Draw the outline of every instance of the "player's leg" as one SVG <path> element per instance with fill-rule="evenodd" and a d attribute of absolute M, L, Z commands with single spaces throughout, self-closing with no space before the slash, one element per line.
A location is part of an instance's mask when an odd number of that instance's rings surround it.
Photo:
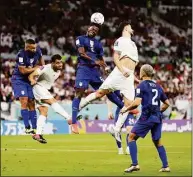
<path fill-rule="evenodd" d="M 161 140 L 161 135 L 162 123 L 156 123 L 152 128 L 151 130 L 152 138 L 154 144 L 158 152 L 160 159 L 162 162 L 162 168 L 158 171 L 163 172 L 170 172 L 170 169 L 168 163 L 166 151 L 164 146 L 162 145 Z"/>
<path fill-rule="evenodd" d="M 138 164 L 138 160 L 137 156 L 138 152 L 137 151 L 137 147 L 136 140 L 140 137 L 144 138 L 152 127 L 152 125 L 148 125 L 146 122 L 142 122 L 138 121 L 136 123 L 131 130 L 131 131 L 128 138 L 128 145 L 130 152 L 130 154 L 132 162 L 131 166 L 129 168 L 125 169 L 125 173 L 126 171 L 127 173 L 140 170 L 140 168 Z"/>
<path fill-rule="evenodd" d="M 40 100 L 43 102 L 41 103 L 45 103 L 51 106 L 54 111 L 64 117 L 64 119 L 66 119 L 70 124 L 71 120 L 71 117 L 64 109 L 57 101 L 55 98 L 51 98 L 49 99 L 44 99 Z"/>
<path fill-rule="evenodd" d="M 41 143 L 46 143 L 48 142 L 44 139 L 43 134 L 44 129 L 46 122 L 48 110 L 48 107 L 43 105 L 39 105 L 41 106 L 38 106 L 39 114 L 39 116 L 37 120 L 37 129 L 36 134 L 32 136 L 33 139 L 39 141 Z"/>
<path fill-rule="evenodd" d="M 126 132 L 126 143 L 127 147 L 126 150 L 126 154 L 130 154 L 130 151 L 128 145 L 129 147 L 129 141 L 128 140 L 130 132 L 131 134 L 131 129 L 132 129 L 134 125 L 135 119 L 134 115 L 129 113 L 125 122 Z"/>
<path fill-rule="evenodd" d="M 37 126 L 37 116 L 35 108 L 35 100 L 34 99 L 30 99 L 28 100 L 29 114 L 29 118 L 31 122 L 32 128 L 34 132 L 35 133 Z"/>
<path fill-rule="evenodd" d="M 13 90 L 14 94 L 14 97 L 17 99 L 18 98 L 20 102 L 21 106 L 21 116 L 22 116 L 26 131 L 24 132 L 28 133 L 26 134 L 31 133 L 31 129 L 29 121 L 29 117 L 28 104 L 28 95 L 27 88 L 25 84 L 25 83 L 17 81 L 17 82 L 15 81 L 13 82 L 12 83 Z"/>
<path fill-rule="evenodd" d="M 118 153 L 119 155 L 124 154 L 122 146 L 122 144 L 119 140 L 118 142 L 115 138 L 118 149 Z M 114 120 L 114 123 L 115 125 L 118 119 L 118 116 L 121 109 L 118 107 L 117 107 Z M 122 139 L 121 134 L 120 135 L 120 139 Z"/>
<path fill-rule="evenodd" d="M 29 114 L 29 118 L 31 121 L 32 128 L 35 132 L 36 131 L 37 125 L 37 116 L 35 108 L 35 101 L 32 89 L 32 86 L 30 85 L 27 87 L 28 91 L 28 95 L 29 101 L 28 99 Z"/>

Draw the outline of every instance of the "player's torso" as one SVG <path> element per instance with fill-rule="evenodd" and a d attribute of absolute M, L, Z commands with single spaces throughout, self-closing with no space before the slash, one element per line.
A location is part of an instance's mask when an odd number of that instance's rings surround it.
<path fill-rule="evenodd" d="M 94 62 L 97 58 L 98 60 L 99 49 L 100 51 L 99 41 L 94 38 L 91 38 L 85 35 L 86 36 L 82 36 L 83 40 L 83 44 L 85 51 L 88 56 L 92 58 L 92 61 L 90 61 L 79 56 L 79 64 L 94 64 Z"/>
<path fill-rule="evenodd" d="M 47 67 L 44 69 L 46 69 L 44 73 L 41 75 L 40 76 L 37 81 L 37 84 L 41 85 L 46 88 L 49 89 L 51 88 L 51 85 L 52 87 L 56 79 L 58 79 L 58 76 L 59 78 L 61 72 L 59 71 L 56 72 L 52 69 L 51 64 L 49 64 L 41 67 Z"/>
<path fill-rule="evenodd" d="M 147 118 L 153 115 L 159 117 L 161 113 L 160 110 L 160 99 L 161 95 L 160 90 L 159 84 L 158 86 L 155 82 L 148 80 L 142 82 L 144 82 L 144 90 L 142 98 L 142 112 L 141 117 L 146 118 Z"/>
<path fill-rule="evenodd" d="M 14 71 L 13 70 L 12 80 L 24 80 L 28 81 L 28 77 L 27 73 L 26 75 L 24 75 L 19 71 L 19 64 L 17 63 L 24 63 L 22 64 L 26 67 L 33 67 L 38 63 L 40 56 L 38 52 L 35 52 L 35 54 L 31 54 L 23 50 L 21 50 L 18 54 L 19 58 L 18 56 L 18 61 L 16 63 Z"/>

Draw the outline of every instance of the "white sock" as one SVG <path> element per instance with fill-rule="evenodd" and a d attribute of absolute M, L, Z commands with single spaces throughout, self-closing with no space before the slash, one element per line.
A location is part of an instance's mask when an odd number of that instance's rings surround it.
<path fill-rule="evenodd" d="M 127 112 L 123 114 L 119 114 L 118 120 L 117 121 L 115 125 L 115 129 L 114 127 L 115 130 L 120 132 L 121 130 L 121 128 L 125 122 L 127 118 L 128 112 Z"/>
<path fill-rule="evenodd" d="M 51 106 L 54 111 L 61 115 L 66 119 L 68 120 L 71 119 L 71 116 L 64 110 L 62 106 L 60 106 L 60 104 L 56 102 L 51 105 Z"/>
<path fill-rule="evenodd" d="M 37 120 L 37 127 L 36 134 L 38 134 L 42 135 L 43 133 L 44 127 L 46 123 L 46 117 L 42 115 L 39 115 L 38 119 Z"/>
<path fill-rule="evenodd" d="M 81 100 L 80 104 L 79 108 L 80 106 L 80 110 L 81 109 L 88 105 L 88 104 L 96 99 L 97 99 L 95 91 L 94 93 L 89 94 L 85 99 Z"/>

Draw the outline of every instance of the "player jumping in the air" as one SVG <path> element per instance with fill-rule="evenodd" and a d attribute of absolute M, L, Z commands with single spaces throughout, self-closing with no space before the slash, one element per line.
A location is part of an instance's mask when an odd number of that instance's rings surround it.
<path fill-rule="evenodd" d="M 143 81 L 139 84 L 136 90 L 136 95 L 135 99 L 130 106 L 126 108 L 124 107 L 121 111 L 120 113 L 123 114 L 137 107 L 141 104 L 142 106 L 142 111 L 141 115 L 136 123 L 132 129 L 128 139 L 129 143 L 128 145 L 130 150 L 131 160 L 132 158 L 132 164 L 129 168 L 125 169 L 125 172 L 129 172 L 141 170 L 138 164 L 137 153 L 137 147 L 136 140 L 140 137 L 144 138 L 151 129 L 152 140 L 158 152 L 160 158 L 162 162 L 162 168 L 158 171 L 163 172 L 170 172 L 170 169 L 168 164 L 166 152 L 164 147 L 161 142 L 162 119 L 162 112 L 164 112 L 169 106 L 169 101 L 165 94 L 163 90 L 159 85 L 152 81 L 152 78 L 154 74 L 154 71 L 152 66 L 146 64 L 141 67 L 140 72 L 140 77 Z M 163 103 L 160 110 L 160 105 L 162 101 Z"/>
<path fill-rule="evenodd" d="M 32 87 L 28 79 L 28 75 L 33 72 L 33 71 L 39 67 L 39 66 L 36 65 L 44 65 L 44 61 L 42 58 L 42 54 L 40 48 L 37 48 L 35 41 L 32 39 L 27 39 L 25 43 L 25 49 L 20 50 L 16 58 L 16 63 L 15 68 L 13 72 L 11 80 L 14 93 L 14 97 L 20 101 L 21 105 L 21 115 L 24 121 L 25 128 L 26 130 L 24 131 L 28 134 L 32 133 L 36 133 L 34 132 L 36 128 L 37 117 L 35 109 L 35 105 L 34 96 L 32 91 Z M 31 120 L 32 128 L 31 130 L 31 128 L 29 120 Z"/>
<path fill-rule="evenodd" d="M 32 136 L 33 138 L 41 143 L 47 143 L 47 142 L 43 137 L 43 130 L 45 125 L 48 112 L 48 107 L 51 106 L 53 110 L 62 116 L 67 120 L 70 125 L 72 121 L 71 117 L 59 104 L 56 100 L 48 90 L 52 87 L 55 81 L 60 75 L 61 71 L 63 68 L 63 64 L 61 58 L 62 58 L 60 55 L 56 54 L 51 57 L 51 64 L 48 64 L 37 69 L 32 73 L 29 75 L 29 79 L 31 83 L 32 86 L 33 84 L 33 90 L 34 96 L 36 100 L 37 106 L 40 113 L 39 117 L 37 121 L 37 129 L 36 133 Z"/>
<path fill-rule="evenodd" d="M 78 58 L 78 65 L 76 75 L 75 87 L 76 91 L 75 98 L 73 99 L 72 106 L 72 122 L 74 126 L 75 124 L 76 130 L 77 131 L 78 131 L 77 124 L 76 124 L 78 112 L 79 112 L 79 105 L 85 91 L 89 87 L 89 83 L 96 91 L 100 87 L 103 82 L 103 78 L 101 77 L 100 68 L 101 66 L 104 70 L 106 66 L 106 64 L 103 58 L 103 51 L 102 44 L 94 37 L 98 34 L 100 26 L 96 24 L 91 24 L 88 30 L 86 35 L 84 35 L 77 37 L 76 41 L 76 45 L 78 50 L 79 57 Z M 114 103 L 120 108 L 124 107 L 122 102 L 115 93 L 111 93 L 107 95 L 108 99 Z"/>
<path fill-rule="evenodd" d="M 131 104 L 131 103 L 134 99 L 135 94 L 134 81 L 134 71 L 136 66 L 138 62 L 138 53 L 137 48 L 135 44 L 131 39 L 131 35 L 133 34 L 133 31 L 130 24 L 127 22 L 122 22 L 119 26 L 119 31 L 122 36 L 123 37 L 118 38 L 114 44 L 114 52 L 113 56 L 114 60 L 116 66 L 109 76 L 106 79 L 97 91 L 89 95 L 82 101 L 80 105 L 80 109 L 81 109 L 94 100 L 95 100 L 102 97 L 107 94 L 108 94 L 113 91 L 120 90 L 120 92 L 123 96 L 124 104 L 126 107 Z M 128 113 L 124 113 L 126 114 L 119 114 L 119 116 L 114 128 L 110 129 L 111 134 L 115 137 L 117 141 L 121 142 L 120 132 L 123 125 L 127 117 Z"/>

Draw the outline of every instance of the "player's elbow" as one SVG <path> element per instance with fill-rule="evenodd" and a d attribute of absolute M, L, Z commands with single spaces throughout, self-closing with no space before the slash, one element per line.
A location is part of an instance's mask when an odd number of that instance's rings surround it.
<path fill-rule="evenodd" d="M 25 72 L 24 68 L 19 68 L 19 70 L 21 74 L 25 74 Z"/>

